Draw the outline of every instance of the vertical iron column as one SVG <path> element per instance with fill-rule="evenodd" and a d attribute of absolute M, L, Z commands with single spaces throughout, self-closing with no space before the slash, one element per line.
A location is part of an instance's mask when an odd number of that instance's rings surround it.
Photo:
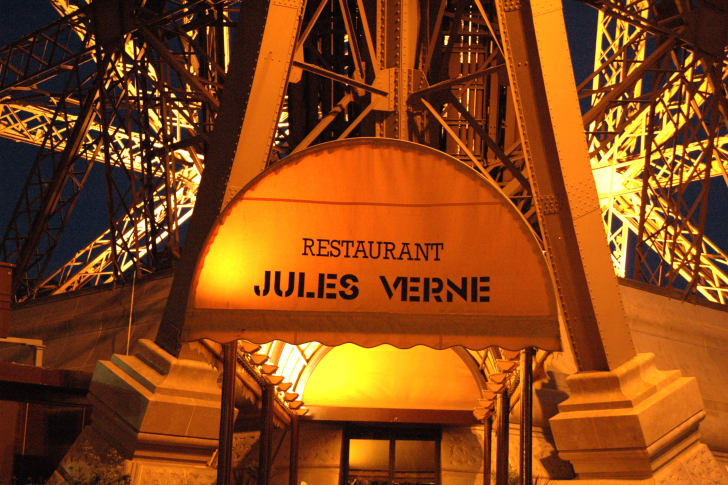
<path fill-rule="evenodd" d="M 267 384 L 263 387 L 261 407 L 262 419 L 259 443 L 258 485 L 269 485 L 272 462 L 273 406 L 274 396 L 273 387 Z"/>
<path fill-rule="evenodd" d="M 521 369 L 521 415 L 520 438 L 520 485 L 532 485 L 532 431 L 533 377 L 532 368 L 534 347 L 526 347 L 521 353 L 520 365 Z"/>
<path fill-rule="evenodd" d="M 376 48 L 379 59 L 379 66 L 375 67 L 386 76 L 386 69 L 393 78 L 392 93 L 394 104 L 393 110 L 389 112 L 380 112 L 377 117 L 376 136 L 396 138 L 405 140 L 409 140 L 409 108 L 407 104 L 408 94 L 411 89 L 409 78 L 412 74 L 417 62 L 418 50 L 418 40 L 420 24 L 420 6 L 425 4 L 416 0 L 405 0 L 389 1 L 381 0 L 376 2 L 377 7 L 376 24 L 380 34 L 375 36 Z"/>
<path fill-rule="evenodd" d="M 505 57 L 516 112 L 545 248 L 558 288 L 558 294 L 578 371 L 600 371 L 613 369 L 632 358 L 636 352 L 624 314 L 619 290 L 605 239 L 603 222 L 584 137 L 573 135 L 584 130 L 580 114 L 569 63 L 567 72 L 562 64 L 569 54 L 560 2 L 536 2 L 539 21 L 534 23 L 530 0 L 496 0 Z M 540 35 L 537 40 L 536 24 Z"/>
<path fill-rule="evenodd" d="M 263 0 L 252 0 L 241 4 L 240 17 L 245 20 L 238 23 L 235 29 L 233 53 L 225 80 L 225 88 L 220 95 L 220 107 L 205 155 L 205 168 L 198 190 L 193 214 L 190 219 L 180 260 L 175 268 L 172 285 L 155 341 L 161 347 L 174 356 L 178 356 L 181 348 L 181 335 L 184 324 L 184 306 L 172 302 L 187 301 L 197 261 L 214 222 L 224 207 L 223 198 L 237 149 L 237 144 L 251 97 L 251 88 L 258 62 L 258 55 L 267 21 L 270 2 Z"/>
<path fill-rule="evenodd" d="M 218 456 L 217 481 L 218 485 L 232 485 L 232 448 L 234 425 L 234 402 L 236 371 L 237 345 L 237 341 L 233 341 L 228 343 L 223 344 L 223 371 L 221 405 L 219 441 Z"/>
<path fill-rule="evenodd" d="M 295 415 L 292 416 L 290 425 L 291 427 L 289 451 L 289 485 L 298 485 L 298 457 L 299 435 L 299 417 Z"/>
<path fill-rule="evenodd" d="M 483 469 L 483 485 L 490 485 L 491 483 L 492 441 L 491 439 L 492 435 L 492 429 L 493 419 L 491 414 L 484 419 L 483 459 L 484 464 Z"/>
<path fill-rule="evenodd" d="M 509 429 L 510 397 L 507 390 L 504 390 L 503 393 L 499 394 L 497 400 L 497 411 L 498 421 L 496 451 L 496 485 L 508 485 L 508 478 L 509 462 L 508 464 Z"/>

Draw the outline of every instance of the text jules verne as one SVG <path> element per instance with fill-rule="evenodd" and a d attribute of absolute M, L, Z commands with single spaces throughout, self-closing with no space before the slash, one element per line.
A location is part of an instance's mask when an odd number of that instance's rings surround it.
<path fill-rule="evenodd" d="M 490 302 L 490 276 L 392 276 L 378 275 L 379 282 L 388 299 L 397 298 L 404 302 L 450 302 L 457 301 Z M 311 238 L 303 237 L 301 256 L 329 258 L 405 261 L 440 261 L 445 251 L 444 242 L 405 242 Z M 254 285 L 254 293 L 259 296 L 275 295 L 281 297 L 354 300 L 360 295 L 359 277 L 354 274 L 321 273 L 311 274 L 295 271 L 265 270 L 263 285 Z"/>

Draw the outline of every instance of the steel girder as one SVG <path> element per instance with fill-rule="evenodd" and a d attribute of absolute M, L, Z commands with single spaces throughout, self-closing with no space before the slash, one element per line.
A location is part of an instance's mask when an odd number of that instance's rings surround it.
<path fill-rule="evenodd" d="M 727 284 L 725 252 L 704 234 L 708 192 L 718 190 L 713 178 L 726 176 L 724 120 L 725 76 L 723 57 L 715 54 L 715 47 L 690 29 L 710 5 L 697 2 L 588 2 L 601 9 L 594 74 L 580 86 L 580 95 L 592 97 L 592 109 L 585 114 L 585 125 L 610 244 L 618 274 L 630 276 L 633 267 L 639 267 L 638 274 L 656 285 L 674 285 L 723 303 Z M 499 27 L 490 1 L 419 1 L 419 14 L 413 15 L 413 3 L 334 1 L 312 1 L 306 6 L 284 104 L 270 162 L 316 142 L 350 136 L 375 135 L 399 136 L 441 148 L 492 177 L 537 226 L 502 55 Z M 28 69 L 12 73 L 24 91 L 12 90 L 1 105 L 2 136 L 40 144 L 49 132 L 57 139 L 48 145 L 63 151 L 67 128 L 51 121 L 59 99 L 21 82 L 28 79 L 56 79 L 74 62 L 95 64 L 93 33 L 81 19 L 85 8 L 64 0 L 52 0 L 55 8 L 67 16 L 14 52 L 53 51 L 38 44 L 75 32 L 75 40 L 55 41 L 59 46 L 74 44 L 71 54 L 60 48 L 46 60 L 27 62 Z M 106 136 L 117 165 L 141 173 L 142 157 L 127 147 L 142 147 L 145 130 L 159 139 L 159 109 L 150 107 L 148 129 L 112 129 Z M 86 273 L 68 270 L 82 267 L 75 258 L 65 266 L 63 282 L 43 276 L 43 292 L 81 287 L 76 283 L 96 281 Z M 200 170 L 204 163 L 204 144 L 175 147 L 172 158 L 181 162 L 175 174 L 194 163 Z M 146 216 L 130 214 L 135 204 L 126 202 L 127 215 L 113 218 L 121 226 L 131 227 L 161 210 L 149 208 Z M 177 126 L 172 131 L 186 132 L 195 122 L 195 115 L 178 107 Z M 176 48 L 175 58 L 195 74 L 196 55 Z M 84 145 L 101 139 L 99 118 L 94 118 Z M 99 241 L 112 241 L 101 236 L 86 252 L 109 252 L 104 261 L 113 261 L 111 245 L 102 250 Z M 154 207 L 168 203 L 155 195 L 156 187 L 145 190 Z M 406 17 L 409 27 L 396 30 L 392 19 Z M 102 149 L 85 151 L 103 159 Z M 155 80 L 154 65 L 145 76 Z M 645 141 L 652 130 L 649 155 Z M 117 247 L 119 255 L 135 249 Z M 77 114 L 69 109 L 67 125 Z M 164 163 L 154 162 L 158 174 Z M 223 47 L 223 58 L 229 55 L 229 47 Z M 220 36 L 227 46 L 230 36 Z"/>
<path fill-rule="evenodd" d="M 709 217 L 709 192 L 726 194 L 727 175 L 726 144 L 728 140 L 725 52 L 726 38 L 726 11 L 708 2 L 600 2 L 594 73 L 580 85 L 580 96 L 590 96 L 592 107 L 584 117 L 591 155 L 616 270 L 622 276 L 633 276 L 656 286 L 679 288 L 684 294 L 697 293 L 711 301 L 725 303 L 728 278 L 728 259 L 724 251 L 706 235 L 706 222 Z"/>
<path fill-rule="evenodd" d="M 179 207 L 189 206 L 189 196 L 178 202 L 179 184 L 189 184 L 191 166 L 201 173 L 205 142 L 218 104 L 214 92 L 221 87 L 227 35 L 236 15 L 236 3 L 196 1 L 159 10 L 133 9 L 131 2 L 105 3 L 102 7 L 85 6 L 45 28 L 5 48 L 1 72 L 3 93 L 10 93 L 3 108 L 15 127 L 30 119 L 38 125 L 50 119 L 44 133 L 37 125 L 31 129 L 9 129 L 15 137 L 43 137 L 38 159 L 4 240 L 4 258 L 11 259 L 19 253 L 15 282 L 18 299 L 79 285 L 70 279 L 89 280 L 91 275 L 69 273 L 68 268 L 78 268 L 77 257 L 53 275 L 64 275 L 60 280 L 49 278 L 45 270 L 93 160 L 105 162 L 110 236 L 99 238 L 108 242 L 106 258 L 117 281 L 122 281 L 127 259 L 134 261 L 135 271 L 152 271 L 167 264 L 178 253 Z M 116 22 L 110 21 L 104 5 L 121 9 Z M 113 55 L 103 71 L 94 66 L 96 59 Z M 131 244 L 122 227 L 145 228 L 140 232 L 135 229 Z M 116 37 L 96 39 L 95 32 L 115 31 Z M 82 104 L 85 94 L 95 82 L 92 100 Z M 86 250 L 99 250 L 98 239 Z"/>
<path fill-rule="evenodd" d="M 278 122 L 273 149 L 256 170 L 313 143 L 352 136 L 393 136 L 429 144 L 454 155 L 495 181 L 539 230 L 503 54 L 500 29 L 492 3 L 478 0 L 420 0 L 417 16 L 411 2 L 314 0 L 306 6 L 280 114 L 276 108 L 267 114 Z M 711 179 L 725 176 L 725 70 L 723 57 L 693 48 L 695 41 L 684 26 L 654 15 L 656 2 L 602 2 L 594 74 L 581 85 L 580 95 L 592 97 L 592 109 L 583 117 L 612 254 L 621 276 L 636 257 L 641 264 L 639 271 L 651 284 L 681 286 L 715 301 L 725 302 L 727 258 L 721 248 L 704 236 Z M 176 11 L 181 15 L 164 27 L 162 17 L 145 31 L 135 30 L 108 69 L 110 84 L 101 88 L 101 101 L 88 124 L 77 159 L 105 162 L 110 213 L 108 229 L 57 270 L 27 277 L 22 297 L 78 290 L 84 286 L 122 281 L 133 272 L 153 271 L 165 265 L 162 248 L 174 258 L 180 227 L 192 214 L 223 75 L 228 66 L 230 35 L 237 4 L 211 1 L 170 4 L 166 14 Z M 33 80 L 49 82 L 62 77 L 71 63 L 95 65 L 95 38 L 78 18 L 85 11 L 64 0 L 52 1 L 69 18 L 64 28 L 81 40 L 67 59 L 49 58 L 18 77 L 17 85 L 0 104 L 0 135 L 43 146 L 45 151 L 62 153 L 81 112 L 65 106 L 64 123 L 54 123 L 64 91 L 43 92 Z M 497 350 L 473 355 L 490 384 L 497 385 L 503 374 L 497 364 L 510 358 Z M 267 351 L 267 363 L 286 363 L 285 355 L 302 354 L 303 347 L 274 342 Z M 311 355 L 289 359 L 292 368 L 275 373 L 300 377 L 311 364 Z M 201 33 L 215 40 L 201 49 Z M 201 68 L 212 59 L 218 64 L 207 73 Z M 200 12 L 224 12 L 213 20 Z M 66 95 L 66 99 L 80 101 L 80 95 Z"/>

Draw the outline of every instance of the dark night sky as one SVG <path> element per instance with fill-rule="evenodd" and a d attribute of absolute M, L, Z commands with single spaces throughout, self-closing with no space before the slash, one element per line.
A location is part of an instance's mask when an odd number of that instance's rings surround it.
<path fill-rule="evenodd" d="M 85 186 L 67 227 L 72 227 L 74 231 L 65 231 L 50 266 L 55 268 L 67 261 L 74 253 L 103 232 L 106 228 L 108 219 L 105 200 L 105 187 L 103 166 L 97 165 L 92 171 L 88 182 L 94 182 Z M 27 176 L 38 152 L 38 148 L 0 138 L 0 238 L 4 235 L 13 213 L 19 196 L 22 192 Z M 10 0 L 0 0 L 0 45 L 5 45 L 58 19 L 59 15 L 50 5 L 48 0 L 33 0 L 29 2 Z"/>
<path fill-rule="evenodd" d="M 77 206 L 69 226 L 74 228 L 72 235 L 64 237 L 65 241 L 59 249 L 60 253 L 54 262 L 60 264 L 104 229 L 107 218 L 104 197 L 105 186 L 102 168 L 98 167 L 93 170 L 89 181 L 93 184 L 92 190 L 85 190 Z M 4 233 L 35 157 L 37 149 L 0 138 L 0 231 Z M 49 23 L 58 18 L 56 13 L 45 0 L 34 0 L 27 3 L 22 1 L 0 0 L 0 26 L 0 45 L 5 45 L 28 33 Z M 573 0 L 565 0 L 566 20 L 575 67 L 577 82 L 582 79 L 590 72 L 593 61 L 593 47 L 595 35 L 596 12 L 590 8 Z"/>

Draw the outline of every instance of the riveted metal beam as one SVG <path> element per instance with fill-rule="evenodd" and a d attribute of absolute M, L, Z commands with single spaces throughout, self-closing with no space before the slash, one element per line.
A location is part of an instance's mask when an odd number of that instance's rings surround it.
<path fill-rule="evenodd" d="M 554 1 L 498 0 L 496 4 L 502 32 L 506 61 L 527 162 L 530 170 L 544 244 L 553 270 L 571 347 L 579 370 L 606 370 L 617 367 L 636 354 L 625 318 L 603 231 L 600 209 L 589 164 L 585 141 L 573 137 L 583 126 L 574 92 L 575 86 L 571 71 L 561 4 Z"/>

